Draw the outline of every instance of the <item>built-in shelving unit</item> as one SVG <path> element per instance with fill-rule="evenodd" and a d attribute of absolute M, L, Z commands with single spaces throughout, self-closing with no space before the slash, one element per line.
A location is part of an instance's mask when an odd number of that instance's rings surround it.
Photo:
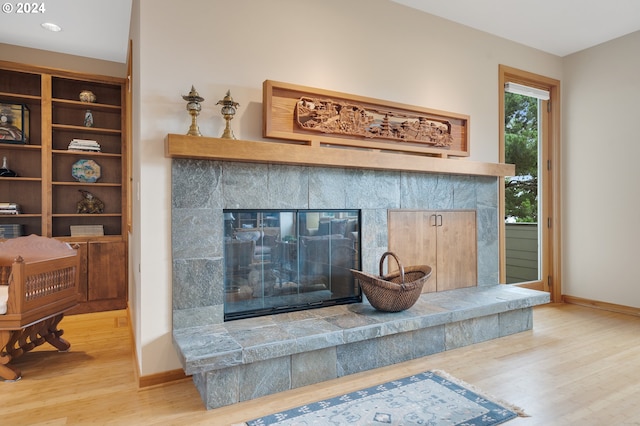
<path fill-rule="evenodd" d="M 0 61 L 0 104 L 24 104 L 29 110 L 29 137 L 25 144 L 0 142 L 0 159 L 7 157 L 9 168 L 18 173 L 18 177 L 0 177 L 0 201 L 19 204 L 21 213 L 16 215 L 0 215 L 0 224 L 21 224 L 24 235 L 35 234 L 51 237 L 78 244 L 86 266 L 82 272 L 81 305 L 76 312 L 126 308 L 126 288 L 127 182 L 126 87 L 126 79 L 50 69 Z M 92 161 L 100 167 L 100 178 L 95 182 L 78 181 L 72 174 L 72 166 L 80 160 Z M 78 213 L 78 204 L 83 198 L 82 191 L 88 191 L 103 202 L 105 208 L 99 213 Z M 99 143 L 100 151 L 74 151 L 67 149 L 73 139 L 91 140 Z M 71 236 L 71 226 L 93 226 L 102 226 L 105 235 L 84 234 Z M 96 103 L 81 102 L 78 95 L 83 91 L 92 91 L 96 97 Z M 85 125 L 85 116 L 89 110 L 93 121 L 92 125 Z"/>

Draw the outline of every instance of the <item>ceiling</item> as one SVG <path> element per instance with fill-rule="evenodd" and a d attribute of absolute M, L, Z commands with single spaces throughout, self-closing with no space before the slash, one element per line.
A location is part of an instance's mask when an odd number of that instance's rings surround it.
<path fill-rule="evenodd" d="M 55 0 L 34 2 L 39 5 L 44 5 L 45 10 L 39 13 L 17 13 L 16 5 L 33 3 L 12 1 L 4 2 L 0 14 L 0 43 L 15 45 L 87 57 L 122 63 L 126 62 L 128 47 L 132 0 Z M 43 22 L 55 23 L 63 29 L 58 32 L 52 32 L 40 27 Z M 5 9 L 7 5 L 14 6 L 10 14 Z"/>
<path fill-rule="evenodd" d="M 559 56 L 564 56 L 630 33 L 640 30 L 640 0 L 610 0 L 606 1 L 584 0 L 456 0 L 391 0 L 398 3 Z M 19 2 L 5 2 L 2 7 L 13 6 L 13 11 L 0 13 L 0 43 L 4 43 L 122 63 L 126 62 L 129 34 L 132 0 L 57 0 L 37 3 L 46 5 L 43 13 L 18 14 L 14 7 Z M 41 27 L 42 22 L 52 22 L 63 28 L 60 32 L 50 32 Z"/>
<path fill-rule="evenodd" d="M 391 0 L 398 3 L 504 38 L 562 57 L 636 31 L 640 30 L 640 1 L 632 0 L 503 0 Z"/>

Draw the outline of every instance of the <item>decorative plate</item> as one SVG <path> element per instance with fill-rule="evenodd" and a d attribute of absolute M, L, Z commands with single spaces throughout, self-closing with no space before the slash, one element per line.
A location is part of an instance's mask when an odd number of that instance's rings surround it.
<path fill-rule="evenodd" d="M 95 183 L 101 176 L 101 168 L 95 161 L 91 160 L 81 159 L 72 165 L 72 175 L 78 182 Z"/>

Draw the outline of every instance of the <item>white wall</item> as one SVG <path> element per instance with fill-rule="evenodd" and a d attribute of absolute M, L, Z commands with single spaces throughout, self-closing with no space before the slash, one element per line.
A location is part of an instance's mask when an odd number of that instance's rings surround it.
<path fill-rule="evenodd" d="M 129 284 L 128 291 L 131 325 L 136 343 L 136 358 L 140 367 L 142 356 L 142 350 L 141 337 L 143 336 L 141 327 L 142 323 L 141 318 L 144 312 L 141 305 L 140 264 L 141 264 L 140 235 L 141 218 L 140 213 L 140 146 L 139 142 L 141 138 L 140 131 L 141 127 L 139 124 L 141 115 L 140 108 L 140 83 L 141 79 L 139 62 L 140 52 L 140 2 L 133 2 L 131 14 L 130 37 L 132 41 L 131 46 L 131 71 L 132 109 L 131 113 L 132 131 L 131 138 L 132 144 L 131 148 L 132 162 L 132 192 L 131 196 L 132 202 L 131 214 L 132 232 L 129 236 L 129 269 Z"/>
<path fill-rule="evenodd" d="M 384 0 L 272 0 L 191 0 L 183 2 L 164 0 L 136 0 L 140 8 L 140 30 L 133 42 L 137 45 L 134 62 L 139 71 L 135 93 L 140 115 L 135 121 L 134 164 L 134 191 L 139 181 L 141 187 L 140 214 L 135 227 L 132 245 L 140 262 L 136 307 L 140 321 L 138 340 L 142 375 L 147 375 L 180 367 L 171 342 L 170 160 L 164 157 L 163 144 L 166 133 L 186 133 L 190 122 L 181 95 L 187 94 L 192 84 L 205 99 L 199 120 L 200 130 L 207 136 L 220 136 L 224 127 L 217 103 L 229 88 L 233 97 L 241 105 L 232 125 L 237 138 L 260 141 L 262 124 L 262 81 L 269 79 L 471 115 L 471 160 L 492 162 L 498 161 L 498 64 L 504 64 L 557 79 L 562 77 L 562 59 Z"/>
<path fill-rule="evenodd" d="M 564 58 L 563 105 L 563 197 L 563 255 L 563 294 L 632 307 L 640 307 L 639 277 L 635 275 L 639 261 L 640 223 L 640 195 L 639 184 L 640 138 L 638 131 L 640 88 L 640 31 Z"/>

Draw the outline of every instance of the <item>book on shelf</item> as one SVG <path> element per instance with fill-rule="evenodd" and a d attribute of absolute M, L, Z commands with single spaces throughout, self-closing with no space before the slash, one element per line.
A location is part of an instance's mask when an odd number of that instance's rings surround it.
<path fill-rule="evenodd" d="M 23 228 L 23 224 L 0 224 L 0 239 L 16 238 L 24 235 Z"/>
<path fill-rule="evenodd" d="M 21 213 L 20 206 L 20 205 L 16 203 L 6 202 L 0 202 L 0 214 L 6 215 L 9 214 L 17 214 Z"/>
<path fill-rule="evenodd" d="M 71 151 L 97 152 L 101 152 L 101 148 L 98 142 L 94 140 L 80 139 L 72 139 L 68 146 L 68 150 Z"/>

